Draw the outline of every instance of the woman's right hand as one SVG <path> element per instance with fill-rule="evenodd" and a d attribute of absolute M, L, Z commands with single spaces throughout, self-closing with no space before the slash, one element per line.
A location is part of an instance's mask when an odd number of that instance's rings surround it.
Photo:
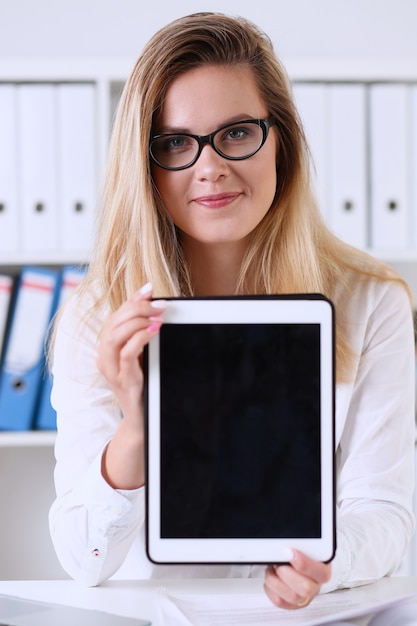
<path fill-rule="evenodd" d="M 159 330 L 162 324 L 162 316 L 166 303 L 162 300 L 152 301 L 152 286 L 148 283 L 137 292 L 108 317 L 104 324 L 99 340 L 97 362 L 98 368 L 108 382 L 114 394 L 122 413 L 123 418 L 103 457 L 103 474 L 108 483 L 115 488 L 124 489 L 137 488 L 143 484 L 143 457 L 144 443 L 143 420 L 143 373 L 141 359 L 144 347 Z"/>

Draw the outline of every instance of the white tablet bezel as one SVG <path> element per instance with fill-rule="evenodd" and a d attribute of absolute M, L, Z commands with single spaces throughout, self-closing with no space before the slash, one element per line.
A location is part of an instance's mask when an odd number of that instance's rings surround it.
<path fill-rule="evenodd" d="M 290 296 L 263 296 L 219 298 L 169 298 L 164 317 L 164 324 L 226 323 L 319 324 L 321 328 L 320 337 L 321 364 L 320 368 L 321 392 L 321 516 L 322 526 L 320 538 L 228 539 L 191 539 L 161 538 L 160 491 L 160 412 L 159 339 L 158 334 L 152 338 L 145 353 L 146 479 L 146 548 L 149 559 L 154 562 L 164 564 L 193 563 L 241 563 L 262 564 L 288 562 L 290 548 L 296 548 L 318 561 L 328 562 L 334 557 L 335 549 L 334 407 L 334 311 L 332 303 L 322 296 L 308 295 Z"/>

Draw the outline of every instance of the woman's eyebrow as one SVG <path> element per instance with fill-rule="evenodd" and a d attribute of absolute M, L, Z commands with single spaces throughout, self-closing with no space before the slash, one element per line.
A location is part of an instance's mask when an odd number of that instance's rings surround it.
<path fill-rule="evenodd" d="M 164 126 L 165 127 L 158 128 L 157 132 L 154 134 L 193 134 L 190 129 L 184 127 Z"/>
<path fill-rule="evenodd" d="M 196 135 L 201 134 L 194 132 L 189 128 L 184 127 L 168 126 L 162 126 L 153 134 L 192 134 Z M 258 117 L 254 117 L 248 114 L 242 113 L 243 114 L 235 115 L 226 119 L 222 122 L 219 122 L 217 126 L 209 132 L 213 132 L 218 129 L 231 124 L 246 120 L 258 119 Z"/>

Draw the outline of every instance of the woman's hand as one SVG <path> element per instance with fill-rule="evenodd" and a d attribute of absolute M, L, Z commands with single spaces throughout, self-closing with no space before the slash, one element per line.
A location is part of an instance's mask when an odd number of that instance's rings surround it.
<path fill-rule="evenodd" d="M 108 382 L 116 398 L 124 416 L 128 417 L 132 411 L 134 413 L 143 396 L 143 376 L 141 358 L 144 348 L 154 334 L 158 332 L 162 323 L 162 314 L 166 304 L 162 300 L 151 302 L 152 287 L 148 282 L 116 311 L 110 315 L 104 324 L 100 336 L 98 348 L 97 366 Z"/>
<path fill-rule="evenodd" d="M 144 484 L 144 435 L 143 412 L 143 384 L 142 355 L 144 347 L 159 330 L 162 323 L 162 315 L 165 308 L 165 302 L 160 300 L 151 302 L 152 286 L 148 283 L 110 315 L 104 324 L 99 340 L 97 362 L 98 368 L 108 382 L 120 407 L 123 417 L 118 428 L 103 454 L 102 465 L 102 474 L 106 481 L 115 489 L 136 489 Z"/>
<path fill-rule="evenodd" d="M 319 592 L 323 583 L 327 582 L 330 578 L 331 574 L 331 563 L 327 564 L 313 560 L 297 550 L 293 550 L 293 555 L 288 565 L 273 565 L 268 567 L 266 571 L 264 585 L 265 591 L 272 603 L 280 608 L 289 609 L 298 609 L 307 606 L 311 601 Z"/>

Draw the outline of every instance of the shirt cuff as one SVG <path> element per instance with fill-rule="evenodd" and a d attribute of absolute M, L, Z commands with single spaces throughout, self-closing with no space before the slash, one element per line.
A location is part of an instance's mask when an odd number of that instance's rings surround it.
<path fill-rule="evenodd" d="M 330 580 L 322 585 L 320 593 L 326 593 L 349 586 L 345 583 L 350 580 L 351 564 L 351 551 L 349 547 L 347 538 L 341 528 L 337 533 L 337 541 L 335 557 L 331 563 L 332 565 L 332 572 Z"/>
<path fill-rule="evenodd" d="M 95 458 L 83 480 L 82 491 L 82 500 L 85 506 L 90 510 L 99 508 L 111 518 L 114 520 L 123 518 L 132 515 L 137 519 L 145 515 L 145 487 L 129 490 L 114 489 L 107 483 L 102 474 L 102 458 L 105 448 L 103 448 L 99 455 Z"/>

